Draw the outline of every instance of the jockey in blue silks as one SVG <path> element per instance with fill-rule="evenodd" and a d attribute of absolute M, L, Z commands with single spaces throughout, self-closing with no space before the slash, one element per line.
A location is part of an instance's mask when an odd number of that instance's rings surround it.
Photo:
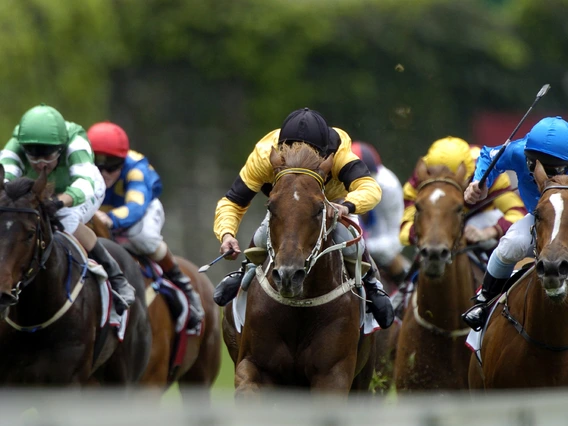
<path fill-rule="evenodd" d="M 466 190 L 464 197 L 466 202 L 474 203 L 486 197 L 488 188 L 499 174 L 509 170 L 516 172 L 520 195 L 529 213 L 522 219 L 513 224 L 502 238 L 490 257 L 481 292 L 476 296 L 477 304 L 463 315 L 464 321 L 475 330 L 481 329 L 487 318 L 487 303 L 503 291 L 504 285 L 513 272 L 516 263 L 526 257 L 533 255 L 534 243 L 531 233 L 531 228 L 534 224 L 534 217 L 532 213 L 536 207 L 541 195 L 533 176 L 537 159 L 542 164 L 548 176 L 567 174 L 568 168 L 568 123 L 560 117 L 546 117 L 538 122 L 524 138 L 511 142 L 497 162 L 494 169 L 490 172 L 485 186 L 480 190 L 479 181 L 501 147 L 484 147 L 477 162 L 473 180 Z"/>

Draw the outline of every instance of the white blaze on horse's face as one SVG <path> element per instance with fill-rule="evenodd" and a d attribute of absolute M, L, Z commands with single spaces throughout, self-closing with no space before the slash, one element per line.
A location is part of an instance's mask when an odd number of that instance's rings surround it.
<path fill-rule="evenodd" d="M 446 194 L 442 189 L 438 188 L 436 188 L 430 195 L 429 199 L 432 204 L 435 205 L 438 200 L 446 195 Z"/>
<path fill-rule="evenodd" d="M 13 224 L 13 221 L 7 221 L 5 224 L 7 230 L 9 230 Z"/>
<path fill-rule="evenodd" d="M 552 205 L 554 209 L 555 214 L 554 223 L 550 243 L 552 243 L 557 236 L 559 232 L 561 225 L 562 216 L 564 207 L 564 202 L 560 193 L 555 193 L 550 196 L 549 200 Z"/>
<path fill-rule="evenodd" d="M 300 201 L 300 197 L 297 191 L 294 191 L 294 192 L 293 196 L 296 201 Z"/>

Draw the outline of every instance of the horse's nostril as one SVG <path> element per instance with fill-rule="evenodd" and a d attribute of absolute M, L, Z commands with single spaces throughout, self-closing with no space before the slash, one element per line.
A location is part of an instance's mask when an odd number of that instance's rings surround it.
<path fill-rule="evenodd" d="M 544 263 L 541 261 L 543 260 L 539 260 L 536 265 L 536 269 L 537 275 L 542 276 L 543 276 L 545 271 L 544 270 Z"/>
<path fill-rule="evenodd" d="M 428 257 L 428 249 L 426 248 L 421 248 L 419 252 L 421 257 L 425 258 Z"/>
<path fill-rule="evenodd" d="M 443 250 L 442 248 L 440 255 L 441 259 L 445 260 L 449 259 L 450 255 L 451 254 L 449 249 L 444 248 Z"/>
<path fill-rule="evenodd" d="M 298 270 L 293 274 L 292 281 L 295 282 L 302 282 L 305 278 L 306 274 L 304 270 Z"/>
<path fill-rule="evenodd" d="M 568 261 L 564 260 L 562 261 L 561 262 L 559 268 L 560 275 L 563 276 L 567 276 L 568 274 Z"/>
<path fill-rule="evenodd" d="M 275 269 L 273 269 L 272 272 L 272 276 L 273 280 L 276 284 L 280 284 L 282 280 L 279 270 Z"/>

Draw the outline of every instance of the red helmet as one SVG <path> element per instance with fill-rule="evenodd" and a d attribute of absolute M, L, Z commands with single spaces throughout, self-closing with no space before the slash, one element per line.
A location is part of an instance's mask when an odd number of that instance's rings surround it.
<path fill-rule="evenodd" d="M 352 150 L 365 164 L 371 173 L 375 173 L 377 169 L 382 163 L 380 156 L 374 146 L 368 143 L 359 141 L 353 141 L 351 146 Z"/>
<path fill-rule="evenodd" d="M 87 135 L 95 154 L 100 154 L 118 157 L 123 159 L 126 158 L 129 150 L 129 140 L 125 131 L 119 126 L 113 123 L 107 121 L 94 124 L 88 130 Z"/>

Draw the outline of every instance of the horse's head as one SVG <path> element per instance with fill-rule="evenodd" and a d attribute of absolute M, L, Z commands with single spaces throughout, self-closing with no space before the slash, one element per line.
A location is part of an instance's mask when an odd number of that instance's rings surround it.
<path fill-rule="evenodd" d="M 565 300 L 567 293 L 568 265 L 568 176 L 562 175 L 549 178 L 541 164 L 538 160 L 534 173 L 534 177 L 541 193 L 541 197 L 534 212 L 535 224 L 532 232 L 535 239 L 535 246 L 537 260 L 536 271 L 546 293 L 551 300 L 561 302 Z"/>
<path fill-rule="evenodd" d="M 26 178 L 20 178 L 11 182 L 4 183 L 4 169 L 0 164 L 0 312 L 9 306 L 17 303 L 19 291 L 38 273 L 42 263 L 42 256 L 45 252 L 47 240 L 43 232 L 46 226 L 50 229 L 45 217 L 41 217 L 48 212 L 43 207 L 43 202 L 49 199 L 50 191 L 46 185 L 47 177 L 44 171 L 36 181 Z"/>
<path fill-rule="evenodd" d="M 302 294 L 304 280 L 307 274 L 309 261 L 321 246 L 325 232 L 326 222 L 325 212 L 326 200 L 323 192 L 324 182 L 333 164 L 333 154 L 324 160 L 308 144 L 296 143 L 291 146 L 283 145 L 280 151 L 272 150 L 270 158 L 275 173 L 275 183 L 268 200 L 269 222 L 269 254 L 274 256 L 273 280 L 282 296 L 292 298 Z"/>
<path fill-rule="evenodd" d="M 455 174 L 443 166 L 428 167 L 421 158 L 418 163 L 416 168 L 418 180 L 417 193 L 415 204 L 416 211 L 414 221 L 414 226 L 421 263 L 421 269 L 428 277 L 441 277 L 444 273 L 446 264 L 450 264 L 462 238 L 464 222 L 464 204 L 463 191 L 467 183 L 465 166 L 462 162 Z"/>

